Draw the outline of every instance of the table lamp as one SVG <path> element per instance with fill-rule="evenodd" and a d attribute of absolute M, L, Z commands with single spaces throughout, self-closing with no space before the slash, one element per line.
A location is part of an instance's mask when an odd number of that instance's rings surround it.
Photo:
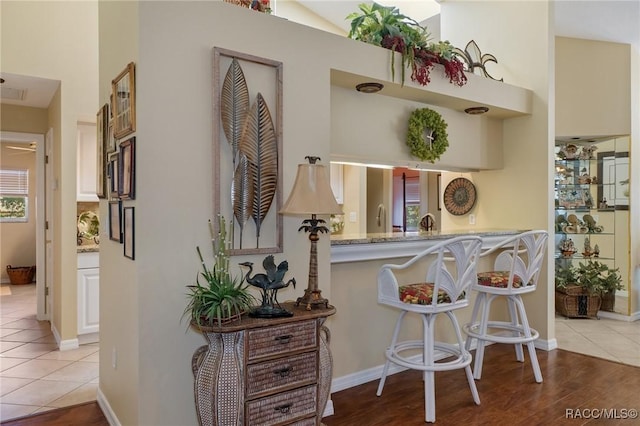
<path fill-rule="evenodd" d="M 336 201 L 330 186 L 329 178 L 326 167 L 316 163 L 321 158 L 312 156 L 305 156 L 309 163 L 299 164 L 293 188 L 280 213 L 286 215 L 311 215 L 311 219 L 305 219 L 298 231 L 304 230 L 309 233 L 309 239 L 311 243 L 309 265 L 308 286 L 303 296 L 297 299 L 295 306 L 304 305 L 308 311 L 315 307 L 328 307 L 328 300 L 321 296 L 321 291 L 318 287 L 317 244 L 319 233 L 326 233 L 330 230 L 324 225 L 327 221 L 317 218 L 317 215 L 344 214 Z"/>

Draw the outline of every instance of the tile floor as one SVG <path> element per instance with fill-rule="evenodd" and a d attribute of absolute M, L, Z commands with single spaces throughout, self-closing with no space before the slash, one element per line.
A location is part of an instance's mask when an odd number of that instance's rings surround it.
<path fill-rule="evenodd" d="M 570 351 L 607 359 L 635 366 L 640 366 L 640 321 L 630 322 L 604 318 L 596 319 L 581 318 L 569 319 L 556 314 L 555 330 L 559 348 Z"/>
<path fill-rule="evenodd" d="M 35 319 L 36 303 L 35 284 L 13 286 L 5 284 L 0 289 L 0 421 L 64 406 L 95 400 L 98 384 L 98 344 L 84 345 L 77 349 L 62 352 L 58 351 L 48 322 L 40 322 Z M 556 336 L 559 348 L 633 365 L 640 366 L 640 322 L 631 323 L 609 319 L 569 319 L 556 315 Z"/>
<path fill-rule="evenodd" d="M 98 357 L 99 349 L 98 344 L 81 345 L 77 350 L 58 351 L 48 321 L 36 321 L 36 305 L 35 284 L 21 285 L 2 284 L 0 295 L 0 421 L 61 407 L 72 405 L 96 399 L 99 371 Z"/>

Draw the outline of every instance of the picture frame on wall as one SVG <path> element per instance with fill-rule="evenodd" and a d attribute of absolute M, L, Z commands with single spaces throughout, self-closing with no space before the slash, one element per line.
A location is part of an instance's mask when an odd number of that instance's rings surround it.
<path fill-rule="evenodd" d="M 122 214 L 121 216 L 122 208 L 122 202 L 119 200 L 115 201 L 109 201 L 109 239 L 116 242 L 122 243 Z"/>
<path fill-rule="evenodd" d="M 134 223 L 135 215 L 134 207 L 124 207 L 123 212 L 123 232 L 124 252 L 124 256 L 132 260 L 135 260 L 135 227 Z"/>
<path fill-rule="evenodd" d="M 106 153 L 109 154 L 114 152 L 117 151 L 117 146 L 116 139 L 113 132 L 113 127 L 114 125 L 113 120 L 109 120 L 108 124 L 107 141 Z"/>
<path fill-rule="evenodd" d="M 135 65 L 132 61 L 125 68 L 112 82 L 112 94 L 114 129 L 114 136 L 117 140 L 134 132 L 136 123 L 135 116 Z"/>
<path fill-rule="evenodd" d="M 111 199 L 119 199 L 119 160 L 119 152 L 114 152 L 108 155 L 108 166 L 107 166 L 109 181 L 108 179 L 109 184 L 108 187 L 109 195 Z"/>
<path fill-rule="evenodd" d="M 108 104 L 104 104 L 96 114 L 96 141 L 97 145 L 96 150 L 96 195 L 100 198 L 106 198 L 106 155 L 108 132 L 108 124 L 109 108 Z"/>
<path fill-rule="evenodd" d="M 119 172 L 118 181 L 118 197 L 121 199 L 135 199 L 135 137 L 132 137 L 120 143 L 119 147 L 118 168 Z"/>

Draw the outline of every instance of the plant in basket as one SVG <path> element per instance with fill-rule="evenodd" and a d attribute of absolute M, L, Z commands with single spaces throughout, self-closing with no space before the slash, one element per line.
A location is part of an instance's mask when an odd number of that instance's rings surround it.
<path fill-rule="evenodd" d="M 209 220 L 209 228 L 212 240 L 212 245 L 214 257 L 214 262 L 211 268 L 206 265 L 199 247 L 196 248 L 202 268 L 196 279 L 195 284 L 186 286 L 189 290 L 187 294 L 189 301 L 183 315 L 188 317 L 191 323 L 199 327 L 209 327 L 223 324 L 229 321 L 239 318 L 245 313 L 249 311 L 256 302 L 255 298 L 250 292 L 242 277 L 236 277 L 230 273 L 226 224 L 223 216 L 219 216 L 219 231 L 216 238 L 212 223 Z"/>
<path fill-rule="evenodd" d="M 578 276 L 577 284 L 589 289 L 592 294 L 596 292 L 602 297 L 602 310 L 614 311 L 615 294 L 616 290 L 623 290 L 622 277 L 619 274 L 619 268 L 611 268 L 604 263 L 596 260 L 590 260 L 585 263 L 580 262 L 576 272 Z"/>

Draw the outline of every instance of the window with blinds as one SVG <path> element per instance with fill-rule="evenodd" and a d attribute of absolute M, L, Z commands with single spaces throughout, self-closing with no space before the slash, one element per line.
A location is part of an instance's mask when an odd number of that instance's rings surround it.
<path fill-rule="evenodd" d="M 28 209 L 29 181 L 28 170 L 24 169 L 0 169 L 0 221 L 5 222 L 28 222 Z"/>

